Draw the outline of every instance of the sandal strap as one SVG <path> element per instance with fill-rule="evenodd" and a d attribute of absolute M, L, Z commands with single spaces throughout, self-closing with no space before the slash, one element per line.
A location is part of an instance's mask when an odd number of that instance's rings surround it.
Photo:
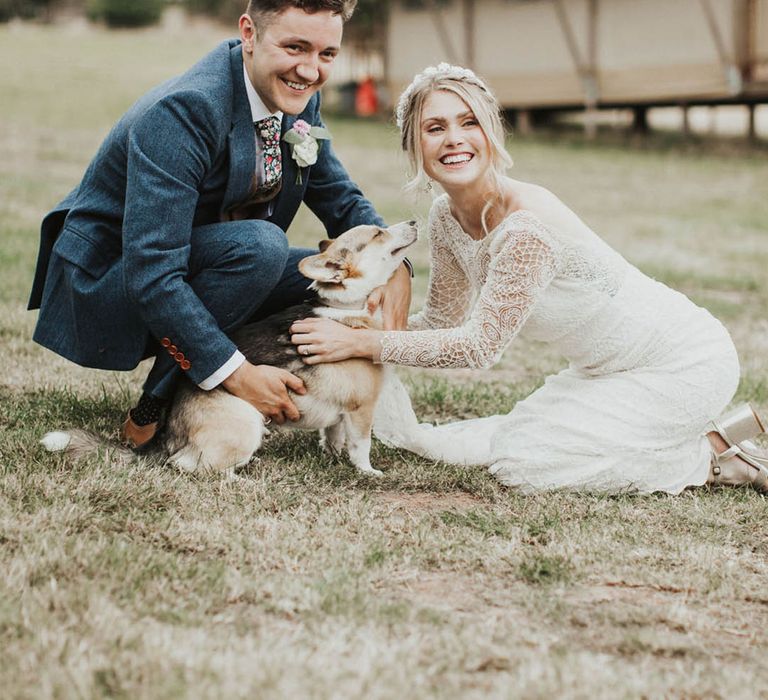
<path fill-rule="evenodd" d="M 743 450 L 739 450 L 738 457 L 745 461 L 748 464 L 759 471 L 766 477 L 768 477 L 768 464 L 766 464 L 765 460 L 749 453 Z"/>
<path fill-rule="evenodd" d="M 741 447 L 737 444 L 733 444 L 721 453 L 715 453 L 714 455 L 716 463 L 730 459 L 736 456 L 741 456 L 744 452 Z"/>
<path fill-rule="evenodd" d="M 734 444 L 719 454 L 712 450 L 713 462 L 713 466 L 720 467 L 724 466 L 728 460 L 736 458 L 740 459 L 757 471 L 766 479 L 768 479 L 768 461 L 762 458 L 745 451 L 739 444 Z M 719 475 L 719 470 L 714 473 Z"/>

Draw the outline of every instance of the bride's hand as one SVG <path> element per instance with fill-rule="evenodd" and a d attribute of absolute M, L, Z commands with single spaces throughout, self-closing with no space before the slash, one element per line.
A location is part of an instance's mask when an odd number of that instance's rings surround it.
<path fill-rule="evenodd" d="M 316 318 L 297 320 L 290 326 L 291 342 L 297 347 L 297 351 L 307 365 L 329 362 L 336 362 L 355 357 L 377 360 L 379 356 L 379 332 L 366 329 L 354 329 L 330 319 Z"/>

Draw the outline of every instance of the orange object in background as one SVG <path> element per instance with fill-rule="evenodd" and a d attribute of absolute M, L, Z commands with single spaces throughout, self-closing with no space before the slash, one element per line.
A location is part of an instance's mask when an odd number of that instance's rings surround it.
<path fill-rule="evenodd" d="M 355 112 L 357 116 L 364 117 L 375 115 L 378 111 L 378 97 L 374 80 L 370 76 L 361 81 L 356 90 L 355 97 Z"/>

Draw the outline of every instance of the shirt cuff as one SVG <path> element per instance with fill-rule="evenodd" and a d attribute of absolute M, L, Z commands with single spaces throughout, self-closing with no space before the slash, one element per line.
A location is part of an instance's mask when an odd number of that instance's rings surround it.
<path fill-rule="evenodd" d="M 203 381 L 198 384 L 199 388 L 208 391 L 214 389 L 244 363 L 246 358 L 241 352 L 236 350 L 229 360 L 215 372 Z"/>

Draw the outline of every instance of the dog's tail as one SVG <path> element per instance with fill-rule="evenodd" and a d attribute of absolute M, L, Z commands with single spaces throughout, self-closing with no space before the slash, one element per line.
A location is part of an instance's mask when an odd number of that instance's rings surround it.
<path fill-rule="evenodd" d="M 40 441 L 49 452 L 63 452 L 75 461 L 102 453 L 107 453 L 111 461 L 126 465 L 136 459 L 137 455 L 130 449 L 108 442 L 96 435 L 79 429 L 73 429 L 65 431 L 55 431 L 46 433 Z"/>

